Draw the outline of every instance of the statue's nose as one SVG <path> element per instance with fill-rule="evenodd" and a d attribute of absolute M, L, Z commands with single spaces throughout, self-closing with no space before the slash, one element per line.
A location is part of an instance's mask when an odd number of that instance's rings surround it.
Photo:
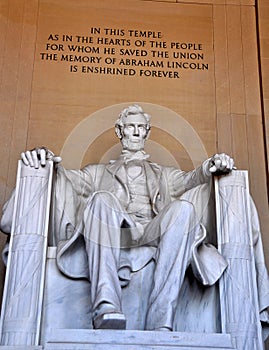
<path fill-rule="evenodd" d="M 133 134 L 135 136 L 139 136 L 139 129 L 137 125 L 134 125 L 134 129 Z"/>

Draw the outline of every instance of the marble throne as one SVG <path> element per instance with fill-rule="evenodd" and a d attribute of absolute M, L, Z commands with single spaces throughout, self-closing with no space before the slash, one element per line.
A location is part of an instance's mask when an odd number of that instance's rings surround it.
<path fill-rule="evenodd" d="M 56 265 L 56 247 L 50 233 L 50 220 L 51 192 L 53 185 L 53 164 L 50 160 L 46 166 L 37 170 L 25 166 L 19 161 L 12 228 L 9 249 L 1 319 L 1 342 L 0 349 L 92 349 L 168 349 L 220 349 L 259 350 L 263 348 L 261 317 L 261 311 L 267 307 L 266 303 L 269 293 L 266 289 L 267 273 L 264 262 L 257 215 L 248 190 L 248 177 L 246 171 L 234 171 L 228 175 L 214 178 L 214 197 L 208 202 L 200 205 L 198 209 L 204 211 L 204 216 L 215 215 L 215 226 L 211 227 L 210 241 L 216 244 L 228 263 L 228 267 L 217 284 L 211 287 L 204 287 L 197 282 L 189 269 L 179 296 L 177 312 L 174 323 L 174 332 L 143 331 L 147 298 L 149 291 L 149 282 L 154 267 L 152 262 L 133 276 L 129 285 L 123 288 L 123 310 L 127 318 L 127 330 L 92 330 L 91 317 L 91 302 L 89 298 L 89 282 L 85 280 L 73 280 L 61 274 Z M 210 191 L 202 186 L 199 191 L 187 193 L 187 199 L 195 202 L 200 191 Z"/>

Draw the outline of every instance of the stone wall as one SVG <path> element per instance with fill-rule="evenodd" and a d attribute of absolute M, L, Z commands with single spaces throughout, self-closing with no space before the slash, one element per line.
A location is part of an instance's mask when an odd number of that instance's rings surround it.
<path fill-rule="evenodd" d="M 21 151 L 40 145 L 45 145 L 55 152 L 63 155 L 63 161 L 66 167 L 82 166 L 86 163 L 104 161 L 118 152 L 117 141 L 113 134 L 113 122 L 121 108 L 133 102 L 141 103 L 152 116 L 153 127 L 149 148 L 154 160 L 178 165 L 187 170 L 199 164 L 203 158 L 216 152 L 226 152 L 235 157 L 237 168 L 249 170 L 252 194 L 259 211 L 266 255 L 269 255 L 267 176 L 267 161 L 263 123 L 267 128 L 268 101 L 266 61 L 268 54 L 267 36 L 268 16 L 268 7 L 263 0 L 258 2 L 261 63 L 260 67 L 256 23 L 256 10 L 254 0 L 178 1 L 106 0 L 79 0 L 2 0 L 0 6 L 0 33 L 1 145 L 0 149 L 2 162 L 0 189 L 0 200 L 1 206 L 9 196 L 14 185 L 18 157 Z M 261 91 L 260 68 L 263 76 Z M 6 239 L 2 234 L 1 247 Z M 1 264 L 1 276 L 5 270 Z"/>

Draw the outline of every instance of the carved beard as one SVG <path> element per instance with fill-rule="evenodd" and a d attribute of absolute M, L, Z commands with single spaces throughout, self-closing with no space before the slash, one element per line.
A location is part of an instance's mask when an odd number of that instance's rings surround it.
<path fill-rule="evenodd" d="M 132 142 L 130 139 L 122 138 L 121 141 L 123 149 L 131 151 L 137 151 L 144 150 L 145 140 L 146 139 L 137 140 L 137 142 Z"/>

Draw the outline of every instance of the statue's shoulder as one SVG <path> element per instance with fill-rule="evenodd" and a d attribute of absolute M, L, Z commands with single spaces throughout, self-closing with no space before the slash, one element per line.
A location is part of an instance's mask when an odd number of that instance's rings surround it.
<path fill-rule="evenodd" d="M 106 166 L 106 164 L 100 163 L 96 164 L 89 164 L 84 167 L 83 170 L 88 171 L 86 170 L 91 171 L 92 171 L 100 169 L 104 169 Z"/>
<path fill-rule="evenodd" d="M 160 172 L 165 175 L 168 175 L 174 173 L 176 171 L 181 171 L 180 169 L 173 166 L 167 166 L 158 164 L 158 163 L 148 161 L 149 165 L 154 169 Z"/>
<path fill-rule="evenodd" d="M 155 169 L 161 171 L 162 171 L 164 167 L 161 165 L 155 162 L 153 162 L 148 160 L 146 161 L 149 166 L 153 169 Z"/>
<path fill-rule="evenodd" d="M 102 164 L 102 163 L 100 164 L 89 164 L 85 166 L 82 170 L 85 174 L 92 175 L 90 176 L 95 177 L 97 173 L 98 174 L 100 174 L 105 171 L 106 165 L 107 164 Z"/>

